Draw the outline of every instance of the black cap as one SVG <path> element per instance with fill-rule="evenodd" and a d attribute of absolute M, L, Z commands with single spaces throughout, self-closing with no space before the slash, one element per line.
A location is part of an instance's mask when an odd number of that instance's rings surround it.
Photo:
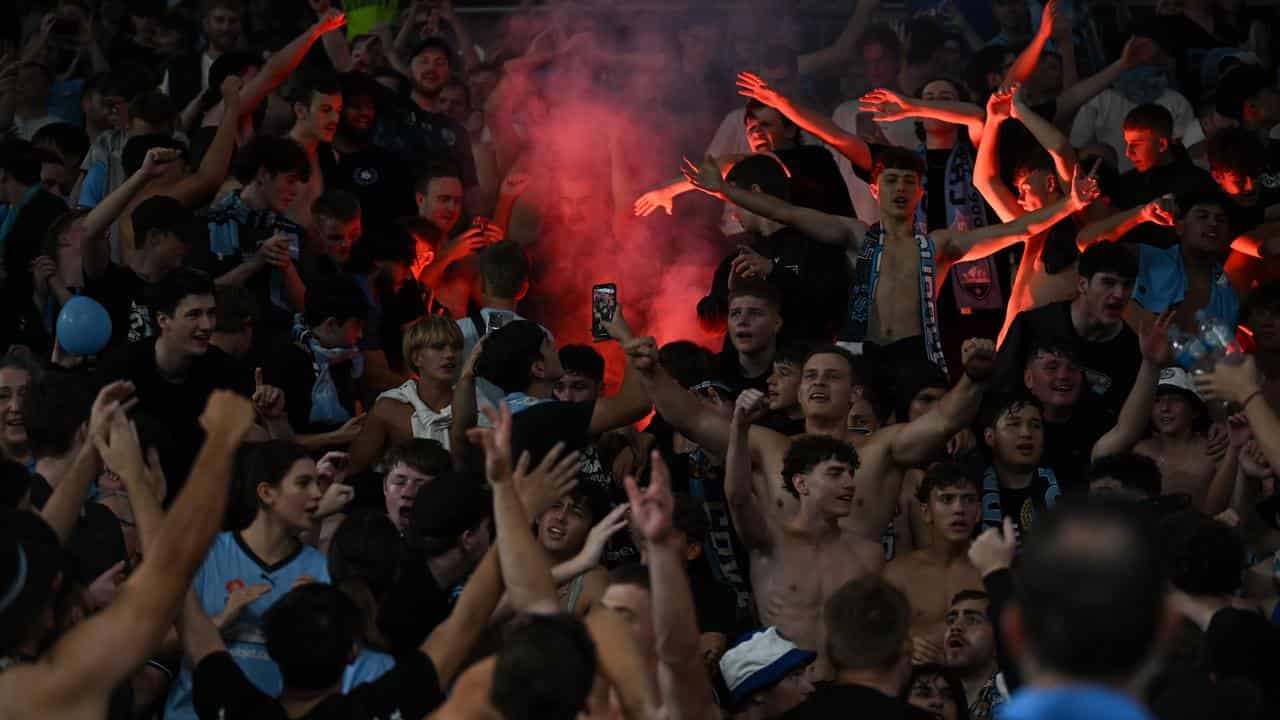
<path fill-rule="evenodd" d="M 172 232 L 176 234 L 185 242 L 190 243 L 197 235 L 199 227 L 194 213 L 172 197 L 157 195 L 146 199 L 134 209 L 131 216 L 135 238 L 144 239 L 149 231 Z"/>
<path fill-rule="evenodd" d="M 492 513 L 492 501 L 481 477 L 475 474 L 457 471 L 451 471 L 436 478 L 420 490 L 415 501 L 408 534 L 411 541 L 454 541 L 464 532 L 473 528 Z"/>

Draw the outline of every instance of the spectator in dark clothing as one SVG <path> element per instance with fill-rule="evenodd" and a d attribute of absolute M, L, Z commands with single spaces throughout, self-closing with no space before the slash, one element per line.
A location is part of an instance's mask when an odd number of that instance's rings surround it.
<path fill-rule="evenodd" d="M 170 273 L 155 288 L 151 303 L 153 321 L 159 332 L 157 336 L 120 347 L 103 358 L 99 371 L 101 381 L 128 380 L 134 384 L 139 411 L 167 429 L 157 446 L 169 490 L 166 497 L 173 498 L 186 480 L 196 454 L 204 440 L 204 431 L 199 422 L 209 394 L 218 389 L 234 390 L 248 397 L 253 391 L 252 379 L 236 368 L 231 358 L 210 343 L 217 313 L 213 280 L 201 272 L 184 268 Z"/>
<path fill-rule="evenodd" d="M 18 313 L 11 310 L 30 304 L 34 285 L 31 265 L 39 254 L 48 228 L 68 209 L 61 199 L 44 189 L 40 182 L 41 162 L 31 144 L 23 141 L 9 141 L 0 146 L 0 201 L 4 206 L 0 228 L 0 259 L 4 272 L 0 279 L 0 296 L 8 310 L 0 321 L 0 341 L 10 341 L 16 330 L 15 323 Z"/>

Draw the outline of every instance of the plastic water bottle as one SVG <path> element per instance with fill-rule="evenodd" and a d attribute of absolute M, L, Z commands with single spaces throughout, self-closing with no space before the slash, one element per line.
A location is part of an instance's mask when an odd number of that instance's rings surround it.
<path fill-rule="evenodd" d="M 1201 339 L 1197 336 L 1183 331 L 1175 326 L 1170 328 L 1168 334 L 1174 353 L 1176 362 L 1190 373 L 1198 373 L 1206 371 L 1205 363 L 1209 357 L 1209 351 Z"/>
<path fill-rule="evenodd" d="M 1235 340 L 1234 328 L 1225 321 L 1200 310 L 1196 315 L 1199 338 L 1207 351 L 1204 367 L 1194 374 L 1199 374 L 1211 370 L 1220 362 L 1237 363 L 1243 360 L 1242 350 Z M 1206 401 L 1210 414 L 1216 420 L 1221 420 L 1240 410 L 1232 403 L 1218 401 Z"/>

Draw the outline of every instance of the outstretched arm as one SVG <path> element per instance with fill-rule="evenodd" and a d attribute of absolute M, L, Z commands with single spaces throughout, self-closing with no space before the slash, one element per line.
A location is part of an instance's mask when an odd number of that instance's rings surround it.
<path fill-rule="evenodd" d="M 1173 315 L 1173 311 L 1168 311 L 1142 328 L 1141 347 L 1143 360 L 1133 386 L 1122 407 L 1115 426 L 1096 442 L 1091 453 L 1091 460 L 1118 453 L 1130 451 L 1142 438 L 1149 424 L 1160 369 L 1172 360 L 1167 334 Z"/>
<path fill-rule="evenodd" d="M 83 265 L 86 278 L 99 278 L 109 264 L 110 252 L 106 230 L 116 221 L 142 189 L 154 178 L 162 176 L 179 157 L 178 151 L 165 148 L 155 148 L 147 152 L 141 168 L 90 210 L 84 221 L 85 242 L 83 254 Z"/>
<path fill-rule="evenodd" d="M 618 393 L 597 400 L 591 418 L 590 427 L 591 433 L 596 434 L 623 427 L 639 421 L 650 412 L 652 405 L 639 374 L 635 369 L 633 356 L 628 355 L 622 386 Z M 603 319 L 602 323 L 614 339 L 624 346 L 631 342 L 634 338 L 623 316 L 622 305 L 618 304 L 612 319 Z"/>
<path fill-rule="evenodd" d="M 277 88 L 287 80 L 302 62 L 315 43 L 327 33 L 345 26 L 346 18 L 342 12 L 335 9 L 330 9 L 305 31 L 283 48 L 274 53 L 258 74 L 244 86 L 239 111 L 240 118 L 254 113 L 261 103 Z"/>
<path fill-rule="evenodd" d="M 890 455 L 894 463 L 901 467 L 911 467 L 933 460 L 952 437 L 973 422 L 977 415 L 985 387 L 994 369 L 995 347 L 993 341 L 977 338 L 966 340 L 962 347 L 964 372 L 959 381 L 938 403 L 936 407 L 915 420 L 902 426 L 890 439 Z"/>
<path fill-rule="evenodd" d="M 681 386 L 658 364 L 656 343 L 652 337 L 635 339 L 624 345 L 624 349 L 633 359 L 633 367 L 641 378 L 647 392 L 654 402 L 657 412 L 677 430 L 698 445 L 717 455 L 721 455 L 727 450 L 729 429 L 728 421 L 708 407 L 691 393 Z"/>
<path fill-rule="evenodd" d="M 1082 251 L 1099 242 L 1114 242 L 1143 223 L 1150 222 L 1160 225 L 1171 226 L 1175 224 L 1173 200 L 1172 195 L 1165 195 L 1146 204 L 1107 217 L 1092 223 L 1082 228 L 1077 236 L 1077 247 Z"/>
<path fill-rule="evenodd" d="M 947 101 L 910 98 L 884 88 L 871 91 L 860 99 L 860 110 L 873 113 L 877 122 L 888 122 L 911 117 L 915 117 L 964 126 L 969 134 L 970 141 L 976 145 L 980 144 L 985 118 L 983 109 L 972 103 L 960 101 Z"/>
<path fill-rule="evenodd" d="M 1055 23 L 1062 21 L 1062 14 L 1058 0 L 1049 0 L 1043 7 L 1041 23 L 1036 33 L 1028 45 L 1017 57 L 1004 78 L 1006 83 L 1025 83 L 1030 79 L 1036 68 L 1047 44 L 1053 34 Z"/>
<path fill-rule="evenodd" d="M 166 192 L 187 207 L 199 207 L 215 194 L 227 176 L 235 146 L 242 82 L 238 76 L 232 75 L 225 79 L 221 87 L 224 109 L 223 115 L 212 142 L 195 173 L 184 178 Z"/>
<path fill-rule="evenodd" d="M 1256 227 L 1249 231 L 1237 237 L 1232 243 L 1232 249 L 1255 258 L 1266 260 L 1280 255 L 1280 222 L 1270 222 Z"/>
<path fill-rule="evenodd" d="M 1096 73 L 1073 84 L 1067 85 L 1063 93 L 1058 97 L 1054 121 L 1056 125 L 1065 127 L 1074 116 L 1077 110 L 1091 99 L 1113 84 L 1124 72 L 1147 63 L 1155 56 L 1156 47 L 1149 38 L 1133 36 L 1126 42 L 1120 58 Z"/>
<path fill-rule="evenodd" d="M 724 181 L 716 161 L 708 156 L 699 167 L 687 160 L 684 171 L 687 179 L 702 192 L 732 203 L 753 213 L 792 227 L 817 241 L 856 250 L 860 248 L 866 234 L 867 226 L 856 219 L 824 213 L 820 211 L 793 205 L 769 194 L 742 189 Z"/>
<path fill-rule="evenodd" d="M 670 474 L 659 452 L 654 451 L 651 456 L 651 481 L 644 490 L 639 489 L 634 477 L 627 477 L 625 482 L 634 525 L 645 537 L 649 550 L 648 556 L 655 648 L 658 659 L 658 681 L 665 716 L 679 720 L 689 718 L 705 719 L 719 716 L 713 701 L 714 695 L 701 658 L 695 608 L 685 568 L 685 557 L 672 532 L 674 501 L 670 488 Z"/>
<path fill-rule="evenodd" d="M 748 72 L 741 72 L 738 76 L 737 83 L 740 95 L 756 100 L 775 109 L 798 126 L 833 147 L 848 159 L 854 167 L 870 172 L 873 160 L 871 149 L 865 141 L 835 124 L 833 120 L 824 114 L 796 102 L 774 89 L 765 81 L 756 75 Z"/>
<path fill-rule="evenodd" d="M 168 632 L 197 567 L 203 560 L 215 533 L 220 529 L 228 497 L 228 484 L 236 448 L 253 423 L 254 413 L 249 400 L 229 391 L 214 391 L 200 420 L 206 432 L 205 443 L 196 459 L 190 477 L 165 520 L 147 558 L 123 586 L 117 599 L 106 610 L 80 624 L 63 637 L 29 676 L 28 699 L 52 715 L 66 714 L 69 708 L 98 708 L 118 683 L 132 674 L 157 648 Z"/>
<path fill-rule="evenodd" d="M 937 245 L 940 259 L 945 263 L 972 260 L 988 256 L 1013 244 L 1035 236 L 1047 230 L 1060 221 L 1090 204 L 1099 194 L 1096 178 L 1092 173 L 1082 177 L 1078 173 L 1073 179 L 1071 192 L 1067 196 L 1053 204 L 1022 216 L 1011 222 L 980 228 L 965 232 L 946 230 L 936 231 L 932 234 Z"/>
<path fill-rule="evenodd" d="M 800 56 L 798 60 L 798 71 L 803 76 L 814 74 L 834 65 L 844 63 L 849 57 L 858 39 L 866 29 L 871 15 L 879 4 L 879 0 L 859 0 L 850 20 L 832 45 Z"/>

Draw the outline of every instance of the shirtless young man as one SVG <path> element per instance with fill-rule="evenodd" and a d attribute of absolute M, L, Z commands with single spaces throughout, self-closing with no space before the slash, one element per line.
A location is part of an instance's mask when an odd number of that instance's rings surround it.
<path fill-rule="evenodd" d="M 912 610 L 910 631 L 914 649 L 913 660 L 919 663 L 944 661 L 943 639 L 947 629 L 946 619 L 952 597 L 963 590 L 982 590 L 982 578 L 967 556 L 981 508 L 979 482 L 954 464 L 941 464 L 928 471 L 921 482 L 917 498 L 922 509 L 930 540 L 928 547 L 895 558 L 884 569 L 884 580 L 903 591 L 909 601 Z"/>
<path fill-rule="evenodd" d="M 987 118 L 974 166 L 974 185 L 1002 220 L 1007 223 L 1059 201 L 1066 195 L 1064 184 L 1076 171 L 1076 155 L 1067 138 L 1049 122 L 1029 108 L 1021 86 L 1000 87 L 987 102 Z M 1074 215 L 1074 222 L 1028 237 L 1013 284 L 1004 323 L 996 344 L 1002 344 L 1017 313 L 1053 302 L 1073 299 L 1076 293 L 1075 259 L 1078 255 L 1074 239 L 1078 229 L 1094 217 L 1086 217 L 1090 208 L 1080 208 Z M 1038 152 L 1017 162 L 1012 192 L 1002 179 L 999 150 L 1000 128 L 1005 118 L 1020 121 L 1049 155 L 1042 158 Z"/>
<path fill-rule="evenodd" d="M 850 510 L 840 524 L 845 532 L 877 546 L 880 536 L 894 512 L 905 468 L 932 459 L 958 431 L 974 420 L 992 365 L 994 343 L 984 340 L 968 340 L 964 345 L 965 375 L 939 403 L 937 408 L 913 422 L 889 426 L 857 441 L 858 471 L 852 483 Z M 763 617 L 797 642 L 820 636 L 822 589 L 814 584 L 825 581 L 810 563 L 790 564 L 769 562 L 751 576 Z M 807 432 L 848 442 L 847 418 L 853 401 L 855 383 L 852 357 L 842 348 L 828 347 L 813 352 L 803 366 L 799 395 Z M 752 409 L 746 416 L 746 448 L 753 471 L 749 493 L 728 501 L 750 502 L 758 518 L 767 514 L 776 528 L 800 512 L 801 500 L 783 489 L 784 469 L 793 440 L 767 428 L 749 425 L 752 417 L 764 411 L 764 397 L 758 392 L 744 391 L 742 401 Z M 660 413 L 681 433 L 712 453 L 726 455 L 733 432 L 732 423 L 682 388 L 659 366 L 644 379 Z M 852 569 L 846 568 L 842 580 L 879 570 L 879 561 L 872 563 L 869 553 L 858 553 L 858 559 L 842 553 L 836 562 L 857 563 Z M 628 352 L 655 352 L 652 347 L 632 344 Z M 786 620 L 771 614 L 788 604 Z M 812 604 L 796 605 L 799 598 L 815 598 Z M 782 599 L 770 599 L 769 593 L 785 592 Z M 746 472 L 740 457 L 736 472 Z M 739 515 L 746 511 L 741 507 L 732 511 Z M 732 484 L 726 479 L 726 494 Z M 735 491 L 743 486 L 734 481 Z"/>
<path fill-rule="evenodd" d="M 987 226 L 968 231 L 941 229 L 916 237 L 915 213 L 924 193 L 922 181 L 925 169 L 922 158 L 912 151 L 894 147 L 883 150 L 873 163 L 871 189 L 880 207 L 881 223 L 871 227 L 859 220 L 792 205 L 776 197 L 734 186 L 724 181 L 715 158 L 707 158 L 699 167 L 687 162 L 685 177 L 703 192 L 728 201 L 762 217 L 793 227 L 816 241 L 844 247 L 854 275 L 851 309 L 841 340 L 875 342 L 906 362 L 924 358 L 944 370 L 937 324 L 936 292 L 953 263 L 979 259 L 1042 233 L 1067 216 L 1085 207 L 1098 196 L 1097 181 L 1092 175 L 1074 175 L 1071 193 L 1057 202 L 1005 224 Z"/>

